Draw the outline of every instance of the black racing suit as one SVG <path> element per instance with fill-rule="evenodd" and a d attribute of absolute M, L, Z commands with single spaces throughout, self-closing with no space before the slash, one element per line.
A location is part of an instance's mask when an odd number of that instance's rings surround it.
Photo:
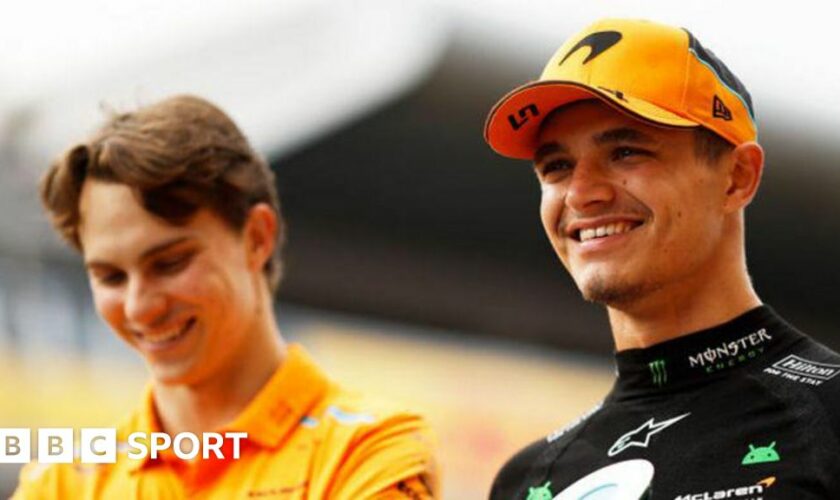
<path fill-rule="evenodd" d="M 647 459 L 655 468 L 649 496 L 652 500 L 773 499 L 840 499 L 840 356 L 794 329 L 766 306 L 760 306 L 722 325 L 642 349 L 633 349 L 616 353 L 617 381 L 603 402 L 580 420 L 528 446 L 509 461 L 495 478 L 490 497 L 495 500 L 551 498 L 584 476 L 613 463 L 631 459 Z"/>

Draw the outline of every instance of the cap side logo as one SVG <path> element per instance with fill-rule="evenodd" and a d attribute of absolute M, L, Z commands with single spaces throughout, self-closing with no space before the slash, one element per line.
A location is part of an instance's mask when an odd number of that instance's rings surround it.
<path fill-rule="evenodd" d="M 530 114 L 534 117 L 538 117 L 540 113 L 536 105 L 532 103 L 525 106 L 518 111 L 520 119 L 519 121 L 514 114 L 510 114 L 508 117 L 509 122 L 514 131 L 517 131 L 524 125 L 528 122 L 528 115 Z"/>
<path fill-rule="evenodd" d="M 731 111 L 726 106 L 722 100 L 715 94 L 713 101 L 713 117 L 722 119 L 726 121 L 732 121 L 732 116 Z"/>
<path fill-rule="evenodd" d="M 584 47 L 590 47 L 590 54 L 583 60 L 582 65 L 587 63 L 620 41 L 622 37 L 621 33 L 616 31 L 601 31 L 588 35 L 578 42 L 563 58 L 558 65 L 562 65 L 570 56 L 578 50 Z"/>
<path fill-rule="evenodd" d="M 689 39 L 689 51 L 701 62 L 713 71 L 719 81 L 737 96 L 743 102 L 749 113 L 754 120 L 755 114 L 751 97 L 745 86 L 713 52 L 705 47 L 694 37 L 692 33 L 683 28 L 688 35 Z"/>

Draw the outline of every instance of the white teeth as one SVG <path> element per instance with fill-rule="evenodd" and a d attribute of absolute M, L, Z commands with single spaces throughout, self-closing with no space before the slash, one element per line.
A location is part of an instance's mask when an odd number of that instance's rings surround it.
<path fill-rule="evenodd" d="M 580 229 L 579 234 L 579 238 L 582 243 L 591 239 L 625 233 L 635 227 L 629 223 L 623 222 L 619 222 L 593 228 Z"/>
<path fill-rule="evenodd" d="M 182 336 L 188 329 L 190 323 L 189 322 L 177 329 L 172 329 L 163 333 L 151 335 L 152 334 L 138 334 L 139 337 L 146 342 L 153 343 L 162 343 L 174 340 Z"/>
<path fill-rule="evenodd" d="M 152 336 L 147 334 L 148 335 L 143 335 L 143 339 L 148 342 L 153 343 L 160 343 L 168 341 L 173 339 L 177 337 L 180 333 L 180 331 L 175 331 L 171 332 L 165 332 L 167 333 Z"/>

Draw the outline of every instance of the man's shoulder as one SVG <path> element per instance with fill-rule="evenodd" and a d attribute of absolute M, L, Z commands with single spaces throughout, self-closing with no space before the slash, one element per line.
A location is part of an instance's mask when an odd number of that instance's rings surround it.
<path fill-rule="evenodd" d="M 420 480 L 431 493 L 439 489 L 436 453 L 437 442 L 429 424 L 419 412 L 407 409 L 399 403 L 333 385 L 324 398 L 301 420 L 301 426 L 314 433 L 318 448 L 313 456 L 312 469 L 319 478 L 335 477 L 339 479 L 322 484 L 323 480 L 315 480 L 309 484 L 312 492 L 338 492 L 351 498 L 364 497 L 370 492 L 396 487 L 401 481 Z"/>
<path fill-rule="evenodd" d="M 332 435 L 369 429 L 400 422 L 412 422 L 417 426 L 426 426 L 425 421 L 420 414 L 397 401 L 357 390 L 327 376 L 301 346 L 295 344 L 290 349 L 289 369 L 298 380 L 293 390 L 299 390 L 303 396 L 289 398 L 296 414 L 300 416 L 300 424 L 304 429 L 328 431 Z M 284 399 L 288 397 L 287 393 L 272 395 Z M 317 390 L 312 389 L 312 380 L 318 385 Z M 275 404 L 273 399 L 269 406 Z"/>
<path fill-rule="evenodd" d="M 519 489 L 530 480 L 534 484 L 541 479 L 544 471 L 548 470 L 558 454 L 569 444 L 584 427 L 586 422 L 604 407 L 603 402 L 596 405 L 571 422 L 534 441 L 518 452 L 506 462 L 497 475 L 493 483 L 491 493 L 491 499 L 502 499 L 513 498 L 520 494 Z"/>
<path fill-rule="evenodd" d="M 41 498 L 67 498 L 78 495 L 80 497 L 86 495 L 95 485 L 97 479 L 103 472 L 114 468 L 114 464 L 97 464 L 81 463 L 77 456 L 72 463 L 57 463 L 51 464 L 34 461 L 23 466 L 19 475 L 18 489 L 12 498 L 16 500 Z"/>
<path fill-rule="evenodd" d="M 83 493 L 102 485 L 100 479 L 103 474 L 111 478 L 123 476 L 129 462 L 126 458 L 126 443 L 128 435 L 143 427 L 146 417 L 142 403 L 136 407 L 126 412 L 110 427 L 116 430 L 116 463 L 83 463 L 81 445 L 77 441 L 73 446 L 73 458 L 71 463 L 45 463 L 35 460 L 23 466 L 19 474 L 18 489 L 13 499 L 17 500 L 27 498 L 68 498 L 72 496 L 84 496 Z"/>
<path fill-rule="evenodd" d="M 401 423 L 412 423 L 417 426 L 428 426 L 420 412 L 408 408 L 398 402 L 364 393 L 335 384 L 333 384 L 323 399 L 303 417 L 302 424 L 307 428 L 326 427 L 331 429 L 342 428 L 350 430 L 367 430 L 385 425 L 395 425 Z"/>
<path fill-rule="evenodd" d="M 777 350 L 762 363 L 755 364 L 752 370 L 753 375 L 776 382 L 783 381 L 793 387 L 812 389 L 818 392 L 837 392 L 840 382 L 840 354 L 830 348 L 808 336 L 798 332 L 799 336 L 794 343 Z"/>
<path fill-rule="evenodd" d="M 803 334 L 799 340 L 786 348 L 776 352 L 764 362 L 756 365 L 751 372 L 752 377 L 760 381 L 776 397 L 795 408 L 797 414 L 827 418 L 829 424 L 840 433 L 840 353 Z"/>
<path fill-rule="evenodd" d="M 528 491 L 521 491 L 525 484 L 536 484 L 543 480 L 546 473 L 550 468 L 551 462 L 556 458 L 553 450 L 564 443 L 569 436 L 559 437 L 556 441 L 549 441 L 548 437 L 543 437 L 533 442 L 518 452 L 504 464 L 496 476 L 493 482 L 490 495 L 490 500 L 499 500 L 513 498 L 520 498 Z"/>

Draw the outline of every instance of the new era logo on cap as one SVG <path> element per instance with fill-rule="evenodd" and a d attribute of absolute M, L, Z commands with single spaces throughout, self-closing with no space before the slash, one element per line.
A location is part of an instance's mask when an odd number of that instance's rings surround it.
<path fill-rule="evenodd" d="M 731 111 L 727 108 L 723 101 L 715 94 L 713 101 L 713 116 L 716 118 L 720 118 L 727 121 L 732 121 L 732 115 Z"/>

